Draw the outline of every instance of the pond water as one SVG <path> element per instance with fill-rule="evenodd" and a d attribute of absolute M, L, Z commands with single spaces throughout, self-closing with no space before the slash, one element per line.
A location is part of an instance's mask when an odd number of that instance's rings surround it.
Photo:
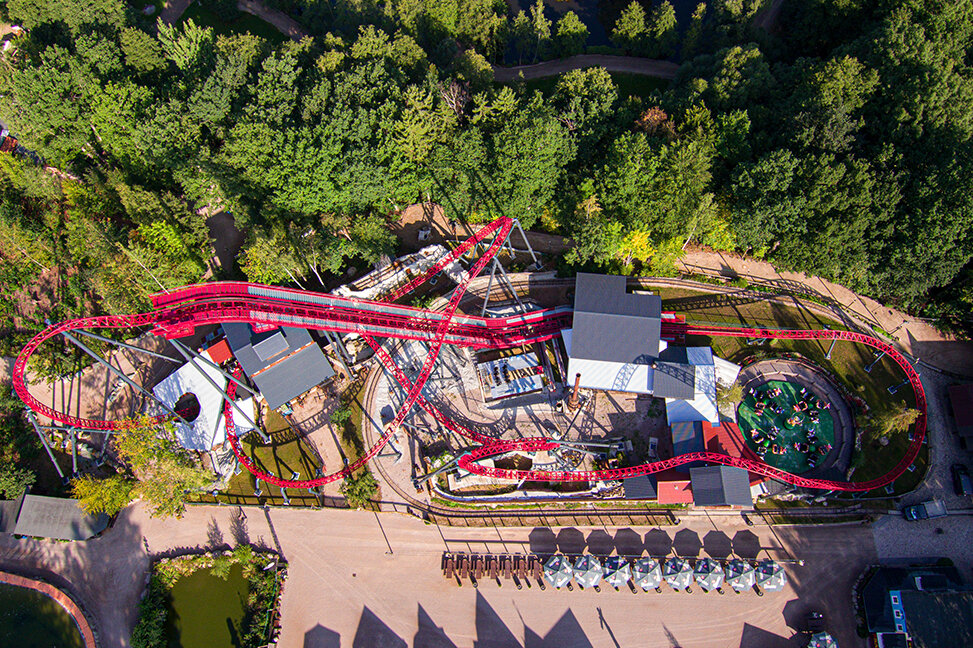
<path fill-rule="evenodd" d="M 0 646 L 16 646 L 20 648 L 83 648 L 84 645 L 80 631 L 71 616 L 56 602 L 46 595 L 26 588 L 0 583 Z"/>
<path fill-rule="evenodd" d="M 177 581 L 170 591 L 170 596 L 166 630 L 170 648 L 234 648 L 239 645 L 238 637 L 244 613 L 249 586 L 248 580 L 244 579 L 241 565 L 233 565 L 227 581 L 212 575 L 209 569 L 202 569 Z"/>

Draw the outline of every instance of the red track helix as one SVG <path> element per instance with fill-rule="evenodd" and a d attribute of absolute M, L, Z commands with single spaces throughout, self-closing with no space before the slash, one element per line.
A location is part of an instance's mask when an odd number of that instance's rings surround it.
<path fill-rule="evenodd" d="M 482 318 L 455 315 L 469 282 L 499 250 L 514 222 L 504 217 L 485 227 L 423 274 L 396 291 L 383 303 L 246 283 L 226 282 L 189 286 L 152 297 L 156 310 L 150 313 L 71 320 L 48 327 L 29 342 L 17 358 L 13 374 L 14 387 L 21 399 L 34 411 L 60 423 L 95 430 L 117 429 L 119 422 L 74 417 L 42 404 L 28 392 L 25 375 L 28 359 L 43 341 L 74 329 L 119 328 L 154 325 L 156 333 L 172 338 L 191 334 L 196 326 L 241 320 L 263 328 L 288 325 L 362 335 L 384 367 L 404 389 L 406 398 L 380 438 L 359 460 L 337 472 L 310 480 L 287 480 L 264 472 L 244 453 L 236 433 L 230 406 L 225 406 L 224 413 L 230 445 L 239 459 L 257 478 L 280 487 L 311 488 L 347 477 L 364 465 L 387 444 L 415 404 L 429 412 L 441 425 L 481 445 L 458 458 L 457 466 L 472 473 L 504 479 L 539 481 L 588 481 L 621 479 L 660 471 L 695 462 L 707 462 L 733 466 L 798 486 L 843 491 L 866 491 L 890 484 L 914 462 L 924 438 L 926 427 L 926 399 L 919 376 L 912 364 L 891 346 L 875 338 L 850 331 L 814 330 L 780 330 L 663 323 L 663 336 L 697 335 L 784 339 L 835 339 L 861 343 L 884 352 L 902 368 L 915 392 L 918 416 L 912 442 L 903 458 L 887 475 L 865 482 L 845 482 L 810 479 L 776 469 L 760 461 L 707 452 L 694 453 L 632 467 L 597 471 L 530 471 L 489 468 L 478 461 L 513 451 L 531 452 L 556 449 L 559 443 L 542 437 L 503 442 L 465 428 L 453 422 L 421 395 L 444 342 L 480 348 L 504 348 L 549 339 L 571 323 L 571 309 L 560 308 L 505 318 Z M 415 288 L 493 234 L 495 238 L 454 291 L 445 310 L 433 312 L 390 303 Z M 429 344 L 429 352 L 415 381 L 410 380 L 373 336 L 420 340 Z M 230 396 L 236 392 L 232 381 L 227 390 Z"/>

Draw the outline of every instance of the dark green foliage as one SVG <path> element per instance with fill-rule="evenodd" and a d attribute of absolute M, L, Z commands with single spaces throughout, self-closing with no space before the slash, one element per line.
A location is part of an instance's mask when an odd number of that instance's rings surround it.
<path fill-rule="evenodd" d="M 188 20 L 178 26 L 154 25 L 116 0 L 9 0 L 7 12 L 28 27 L 0 80 L 0 115 L 24 145 L 78 181 L 5 156 L 0 157 L 0 279 L 3 349 L 10 354 L 48 317 L 141 310 L 152 291 L 201 279 L 211 252 L 199 206 L 222 206 L 249 235 L 238 265 L 248 277 L 267 282 L 328 284 L 352 259 L 369 264 L 396 248 L 386 224 L 402 206 L 423 199 L 441 202 L 450 217 L 479 223 L 503 214 L 572 237 L 578 246 L 569 259 L 623 272 L 672 272 L 672 261 L 689 241 L 768 258 L 779 266 L 826 276 L 868 294 L 959 323 L 968 296 L 963 281 L 973 254 L 973 112 L 973 87 L 967 54 L 973 42 L 973 1 L 812 0 L 785 3 L 781 25 L 770 33 L 752 26 L 760 0 L 709 0 L 698 5 L 679 43 L 670 2 L 614 2 L 612 42 L 631 55 L 684 58 L 677 80 L 664 91 L 620 91 L 603 70 L 575 71 L 533 86 L 494 84 L 491 63 L 528 62 L 583 52 L 588 29 L 570 12 L 554 24 L 541 1 L 510 17 L 502 0 L 281 0 L 271 3 L 302 22 L 315 39 L 274 45 L 249 34 L 221 36 Z M 71 371 L 77 360 L 51 344 L 40 370 Z M 233 3 L 210 0 L 208 5 L 229 20 Z"/>
<path fill-rule="evenodd" d="M 569 11 L 557 21 L 556 32 L 557 53 L 562 56 L 570 56 L 580 54 L 584 51 L 589 32 L 587 28 L 573 11 Z"/>
<path fill-rule="evenodd" d="M 0 385 L 0 497 L 7 499 L 15 499 L 36 481 L 36 474 L 28 465 L 28 461 L 39 455 L 39 443 L 23 414 L 23 405 L 13 392 L 9 385 Z"/>
<path fill-rule="evenodd" d="M 353 475 L 346 478 L 340 487 L 340 492 L 345 498 L 349 506 L 353 508 L 362 508 L 368 505 L 372 498 L 378 494 L 379 487 L 378 483 L 372 474 L 367 468 L 363 468 Z"/>
<path fill-rule="evenodd" d="M 166 588 L 157 576 L 153 576 L 150 580 L 145 596 L 139 601 L 138 610 L 138 620 L 132 633 L 131 642 L 132 648 L 164 648 L 167 644 L 165 633 L 165 625 L 167 616 L 166 603 Z"/>
<path fill-rule="evenodd" d="M 275 568 L 266 571 L 262 568 L 276 557 L 272 555 L 257 553 L 248 545 L 239 545 L 228 555 L 204 555 L 176 557 L 166 564 L 156 563 L 153 567 L 153 573 L 143 598 L 139 603 L 138 619 L 131 638 L 132 648 L 165 648 L 168 644 L 165 629 L 167 617 L 167 600 L 169 588 L 180 578 L 187 576 L 202 568 L 209 568 L 215 577 L 226 579 L 231 568 L 237 564 L 241 565 L 249 586 L 244 615 L 239 628 L 235 628 L 241 648 L 257 648 L 265 645 L 268 638 L 268 620 L 277 607 L 281 583 L 286 577 L 286 566 L 278 564 Z"/>

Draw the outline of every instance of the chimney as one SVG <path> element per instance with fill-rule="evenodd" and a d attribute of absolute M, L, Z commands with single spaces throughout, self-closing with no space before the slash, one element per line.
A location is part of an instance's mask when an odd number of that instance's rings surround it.
<path fill-rule="evenodd" d="M 577 373 L 575 377 L 575 381 L 571 396 L 568 401 L 568 408 L 575 411 L 580 406 L 579 395 L 581 374 Z"/>

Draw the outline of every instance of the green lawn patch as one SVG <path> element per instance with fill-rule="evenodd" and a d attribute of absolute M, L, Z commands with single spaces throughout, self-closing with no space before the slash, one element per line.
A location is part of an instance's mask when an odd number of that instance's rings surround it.
<path fill-rule="evenodd" d="M 811 468 L 808 458 L 814 454 L 819 461 L 823 456 L 817 449 L 834 445 L 834 420 L 831 411 L 815 407 L 816 399 L 804 399 L 799 392 L 800 386 L 790 382 L 772 381 L 757 389 L 755 394 L 745 396 L 737 410 L 739 426 L 747 444 L 755 453 L 763 455 L 763 460 L 770 465 L 794 474 L 804 473 Z M 806 411 L 795 411 L 794 406 L 802 401 L 808 404 Z M 807 452 L 800 452 L 794 445 L 804 443 L 810 448 Z M 762 413 L 757 413 L 757 402 L 765 404 Z M 813 430 L 816 439 L 809 441 L 808 430 Z M 772 451 L 774 446 L 783 451 L 777 455 Z M 780 395 L 772 396 L 779 389 Z M 817 418 L 818 422 L 814 423 L 812 418 Z"/>

